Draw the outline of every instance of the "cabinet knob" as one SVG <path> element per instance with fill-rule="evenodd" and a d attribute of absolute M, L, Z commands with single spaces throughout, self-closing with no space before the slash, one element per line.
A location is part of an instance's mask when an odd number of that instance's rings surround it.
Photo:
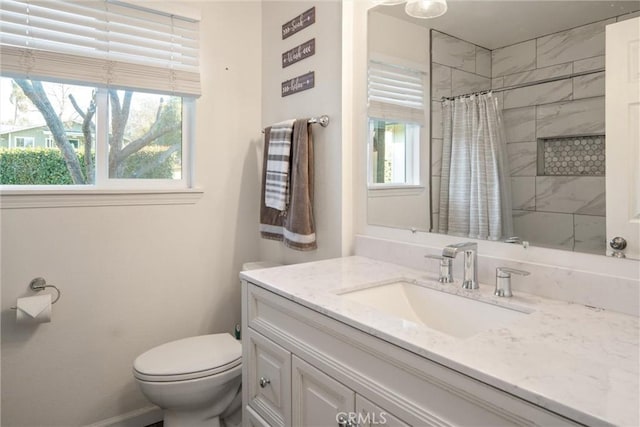
<path fill-rule="evenodd" d="M 270 379 L 262 377 L 261 377 L 259 381 L 259 384 L 261 388 L 264 388 L 271 383 Z"/>

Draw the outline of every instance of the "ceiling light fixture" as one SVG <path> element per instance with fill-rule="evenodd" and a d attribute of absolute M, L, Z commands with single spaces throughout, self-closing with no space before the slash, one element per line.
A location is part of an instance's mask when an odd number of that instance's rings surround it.
<path fill-rule="evenodd" d="M 373 0 L 377 5 L 388 6 L 397 5 L 406 2 L 405 11 L 408 15 L 417 18 L 426 19 L 439 17 L 447 11 L 447 4 L 446 0 Z"/>
<path fill-rule="evenodd" d="M 400 4 L 405 2 L 407 0 L 373 0 L 375 4 L 377 4 L 387 6 Z"/>
<path fill-rule="evenodd" d="M 404 11 L 410 16 L 417 18 L 427 19 L 439 17 L 447 11 L 447 4 L 446 0 L 408 0 Z"/>

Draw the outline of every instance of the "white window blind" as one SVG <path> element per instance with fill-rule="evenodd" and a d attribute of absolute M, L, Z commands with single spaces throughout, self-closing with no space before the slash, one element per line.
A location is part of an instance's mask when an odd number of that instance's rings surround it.
<path fill-rule="evenodd" d="M 425 120 L 424 103 L 424 83 L 425 77 L 423 72 L 395 65 L 374 61 L 369 61 L 368 74 L 368 88 L 369 116 L 385 119 L 400 119 L 415 123 L 424 124 Z"/>
<path fill-rule="evenodd" d="M 74 83 L 91 83 L 99 86 L 141 90 L 185 96 L 198 96 L 200 92 L 199 59 L 199 23 L 191 19 L 179 17 L 116 1 L 76 1 L 54 0 L 37 1 L 15 0 L 2 0 L 0 7 L 0 69 L 3 75 L 44 80 L 51 79 Z"/>

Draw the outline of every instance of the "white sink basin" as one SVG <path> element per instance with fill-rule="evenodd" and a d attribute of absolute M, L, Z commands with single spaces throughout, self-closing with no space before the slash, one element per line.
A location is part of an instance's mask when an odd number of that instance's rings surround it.
<path fill-rule="evenodd" d="M 362 289 L 338 293 L 343 297 L 377 309 L 387 314 L 420 324 L 455 337 L 465 338 L 487 329 L 498 328 L 529 314 L 529 311 L 521 311 L 496 305 L 486 302 L 436 290 L 414 282 L 402 279 Z"/>

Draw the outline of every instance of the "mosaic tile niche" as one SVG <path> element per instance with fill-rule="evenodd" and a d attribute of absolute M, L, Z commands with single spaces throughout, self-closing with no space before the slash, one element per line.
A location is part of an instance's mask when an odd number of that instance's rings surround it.
<path fill-rule="evenodd" d="M 547 138 L 538 138 L 538 176 L 605 176 L 605 135 L 588 135 L 582 136 Z"/>

